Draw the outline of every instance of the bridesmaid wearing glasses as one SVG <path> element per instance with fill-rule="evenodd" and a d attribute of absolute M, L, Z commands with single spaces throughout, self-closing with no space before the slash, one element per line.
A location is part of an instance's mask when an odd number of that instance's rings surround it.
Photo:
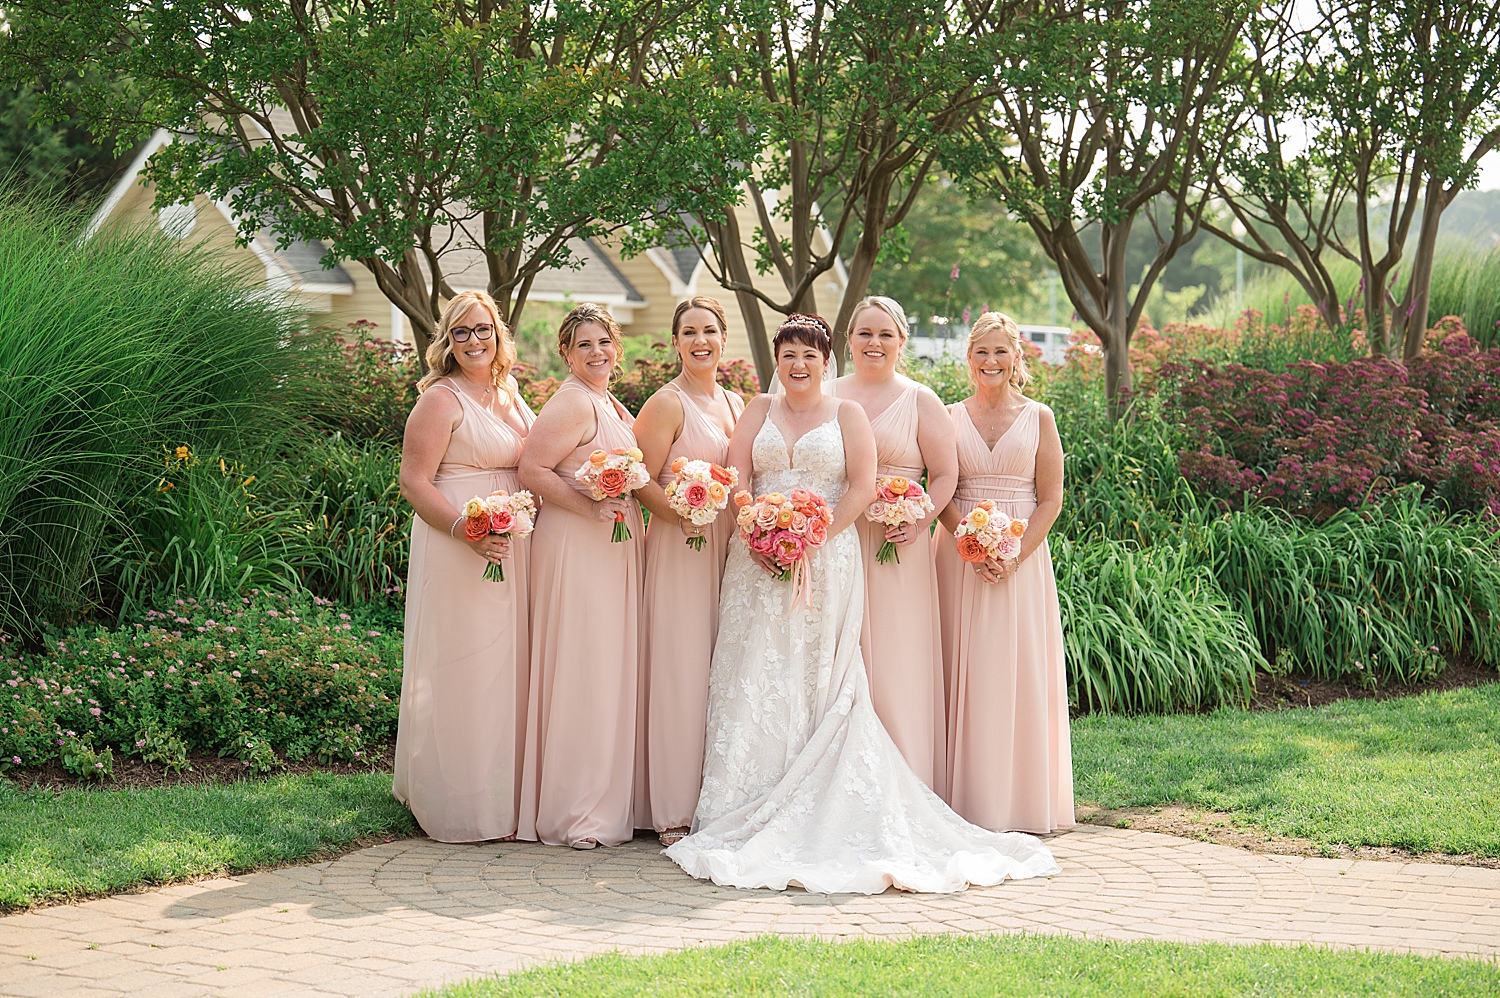
<path fill-rule="evenodd" d="M 942 531 L 937 535 L 945 665 L 949 680 L 949 771 L 951 807 L 970 822 L 992 830 L 1046 833 L 1075 823 L 1068 708 L 1059 599 L 1046 535 L 1062 509 L 1064 456 L 1052 410 L 1021 393 L 1029 379 L 1016 322 L 1002 313 L 986 312 L 972 325 L 966 353 L 975 394 L 950 407 L 957 436 L 959 479 L 953 502 L 941 513 Z M 1017 559 L 968 563 L 959 558 L 951 531 L 986 498 L 1006 515 L 1029 520 Z"/>
<path fill-rule="evenodd" d="M 620 354 L 621 329 L 603 306 L 586 302 L 572 309 L 560 324 L 558 350 L 571 372 L 537 417 L 521 461 L 521 480 L 543 501 L 532 538 L 531 682 L 519 838 L 582 849 L 621 844 L 633 838 L 632 793 L 636 730 L 643 526 L 639 506 L 633 498 L 594 500 L 574 476 L 595 449 L 634 448 L 631 415 L 607 390 Z M 631 539 L 614 544 L 611 537 L 617 513 L 622 513 Z"/>
<path fill-rule="evenodd" d="M 718 365 L 726 342 L 726 316 L 718 300 L 698 296 L 678 305 L 672 321 L 672 344 L 681 364 L 681 373 L 644 403 L 634 428 L 645 466 L 655 480 L 638 494 L 653 516 L 646 540 L 643 659 L 636 768 L 635 827 L 655 829 L 666 847 L 687 834 L 700 792 L 707 710 L 709 668 L 717 632 L 719 592 L 729 542 L 736 530 L 732 505 L 704 529 L 681 519 L 668 503 L 664 487 L 676 478 L 671 466 L 679 458 L 725 464 L 730 436 L 744 407 L 742 399 L 717 384 Z M 688 545 L 690 538 L 701 538 L 701 550 Z"/>
<path fill-rule="evenodd" d="M 534 417 L 509 374 L 516 352 L 491 296 L 482 292 L 462 292 L 448 304 L 425 356 L 430 370 L 417 385 L 421 394 L 407 421 L 399 479 L 402 493 L 414 508 L 407 591 L 403 674 L 393 788 L 431 838 L 450 843 L 512 838 L 517 831 L 528 684 L 528 542 L 489 536 L 479 541 L 465 540 L 461 507 L 471 497 L 520 488 L 516 465 Z M 483 581 L 486 563 L 503 561 L 506 582 Z"/>
<path fill-rule="evenodd" d="M 865 602 L 861 644 L 875 711 L 910 767 L 927 786 L 946 799 L 946 714 L 937 581 L 933 560 L 930 518 L 899 528 L 886 528 L 862 516 L 855 521 L 863 551 Z M 919 483 L 926 472 L 926 489 L 937 511 L 949 504 L 959 475 L 952 420 L 938 396 L 930 389 L 897 372 L 908 331 L 906 315 L 897 301 L 876 295 L 863 299 L 854 309 L 848 335 L 853 372 L 835 381 L 833 395 L 859 402 L 869 419 L 877 447 L 878 477 L 899 476 Z M 875 557 L 881 543 L 888 540 L 896 544 L 896 562 L 881 565 Z"/>

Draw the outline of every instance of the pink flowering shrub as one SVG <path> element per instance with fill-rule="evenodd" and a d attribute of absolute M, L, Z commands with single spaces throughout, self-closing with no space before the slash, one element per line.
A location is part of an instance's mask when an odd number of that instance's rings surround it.
<path fill-rule="evenodd" d="M 136 755 L 151 741 L 178 738 L 188 749 L 234 755 L 250 765 L 256 746 L 267 742 L 290 757 L 359 758 L 365 745 L 394 735 L 401 680 L 401 637 L 364 629 L 326 600 L 255 592 L 225 601 L 181 599 L 147 613 L 144 621 L 112 627 L 84 626 L 49 634 L 40 654 L 0 654 L 0 769 L 40 766 L 82 741 Z"/>
<path fill-rule="evenodd" d="M 1235 503 L 1246 493 L 1293 511 L 1321 518 L 1409 482 L 1420 482 L 1442 493 L 1456 508 L 1500 510 L 1500 349 L 1481 351 L 1451 316 L 1434 328 L 1431 349 L 1407 367 L 1385 358 L 1359 358 L 1346 363 L 1295 362 L 1279 373 L 1232 363 L 1217 367 L 1204 362 L 1164 364 L 1165 400 L 1193 444 L 1179 455 L 1182 474 L 1199 490 Z"/>

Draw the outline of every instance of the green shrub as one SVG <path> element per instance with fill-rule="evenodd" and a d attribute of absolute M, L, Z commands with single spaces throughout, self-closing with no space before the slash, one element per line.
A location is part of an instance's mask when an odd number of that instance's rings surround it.
<path fill-rule="evenodd" d="M 35 640 L 44 620 L 62 621 L 99 605 L 96 566 L 110 523 L 119 523 L 120 504 L 157 486 L 163 444 L 277 440 L 318 392 L 302 383 L 304 344 L 290 314 L 265 297 L 262 277 L 227 268 L 215 252 L 171 240 L 154 227 L 112 227 L 80 242 L 86 216 L 55 203 L 24 200 L 0 188 L 0 369 L 5 389 L 0 394 L 0 630 Z"/>
<path fill-rule="evenodd" d="M 1095 540 L 1077 544 L 1059 537 L 1053 545 L 1072 703 L 1080 710 L 1114 712 L 1164 712 L 1244 703 L 1252 691 L 1255 671 L 1266 666 L 1249 625 L 1221 592 L 1207 566 L 1196 563 L 1184 548 L 1164 544 L 1141 551 L 1119 541 Z"/>
<path fill-rule="evenodd" d="M 1212 522 L 1201 535 L 1203 561 L 1211 567 L 1221 589 L 1250 622 L 1268 656 L 1289 655 L 1299 672 L 1322 678 L 1393 679 L 1408 683 L 1428 679 L 1441 663 L 1433 653 L 1464 654 L 1485 665 L 1500 667 L 1500 536 L 1472 516 L 1451 518 L 1412 488 L 1386 502 L 1339 513 L 1319 526 L 1263 506 L 1237 511 Z"/>
<path fill-rule="evenodd" d="M 40 765 L 67 752 L 83 757 L 82 746 L 115 745 L 130 753 L 149 748 L 151 739 L 141 733 L 154 732 L 159 745 L 176 738 L 189 750 L 229 753 L 260 770 L 274 765 L 261 742 L 278 747 L 295 760 L 314 754 L 358 759 L 363 744 L 387 739 L 394 734 L 401 679 L 399 637 L 357 628 L 350 615 L 317 598 L 254 592 L 228 601 L 179 598 L 162 610 L 148 610 L 141 621 L 114 627 L 86 626 L 48 634 L 44 653 L 0 656 L 7 696 L 0 695 L 0 759 L 5 767 Z"/>
<path fill-rule="evenodd" d="M 418 397 L 416 385 L 421 373 L 414 346 L 394 343 L 378 334 L 376 323 L 361 319 L 340 330 L 321 328 L 310 333 L 304 373 L 310 386 L 315 386 L 312 404 L 307 407 L 303 416 L 318 429 L 334 431 L 354 441 L 376 440 L 399 444 L 404 436 L 405 422 Z"/>

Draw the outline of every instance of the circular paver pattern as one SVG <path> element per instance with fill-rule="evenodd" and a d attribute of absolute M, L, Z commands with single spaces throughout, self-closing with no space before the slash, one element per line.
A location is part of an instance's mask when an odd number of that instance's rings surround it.
<path fill-rule="evenodd" d="M 943 933 L 1050 932 L 1113 938 L 1240 942 L 1296 942 L 1426 953 L 1500 957 L 1500 871 L 1477 868 L 1262 855 L 1158 834 L 1087 826 L 1048 839 L 1064 871 L 1059 876 L 946 895 L 915 895 L 892 891 L 873 897 L 725 889 L 692 880 L 662 856 L 653 839 L 587 853 L 523 843 L 455 846 L 418 838 L 376 846 L 327 862 L 0 917 L 0 995 L 98 996 L 396 996 L 457 979 L 609 951 L 654 952 L 776 933 L 838 939 Z"/>

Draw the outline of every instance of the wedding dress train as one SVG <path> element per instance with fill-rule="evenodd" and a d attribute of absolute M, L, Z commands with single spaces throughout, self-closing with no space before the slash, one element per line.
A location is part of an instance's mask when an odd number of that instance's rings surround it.
<path fill-rule="evenodd" d="M 1049 850 L 1032 835 L 988 832 L 963 820 L 914 775 L 874 712 L 859 646 L 864 599 L 860 544 L 855 530 L 845 529 L 810 556 L 811 602 L 791 606 L 793 587 L 760 570 L 740 541 L 732 541 L 721 592 L 720 623 L 710 674 L 710 699 L 702 790 L 691 834 L 666 850 L 666 855 L 694 877 L 733 887 L 785 889 L 790 883 L 820 893 L 878 893 L 891 886 L 918 892 L 946 892 L 1060 872 Z M 835 504 L 847 488 L 842 433 L 836 418 L 808 432 L 789 450 L 769 415 L 753 443 L 754 493 L 808 488 Z"/>

